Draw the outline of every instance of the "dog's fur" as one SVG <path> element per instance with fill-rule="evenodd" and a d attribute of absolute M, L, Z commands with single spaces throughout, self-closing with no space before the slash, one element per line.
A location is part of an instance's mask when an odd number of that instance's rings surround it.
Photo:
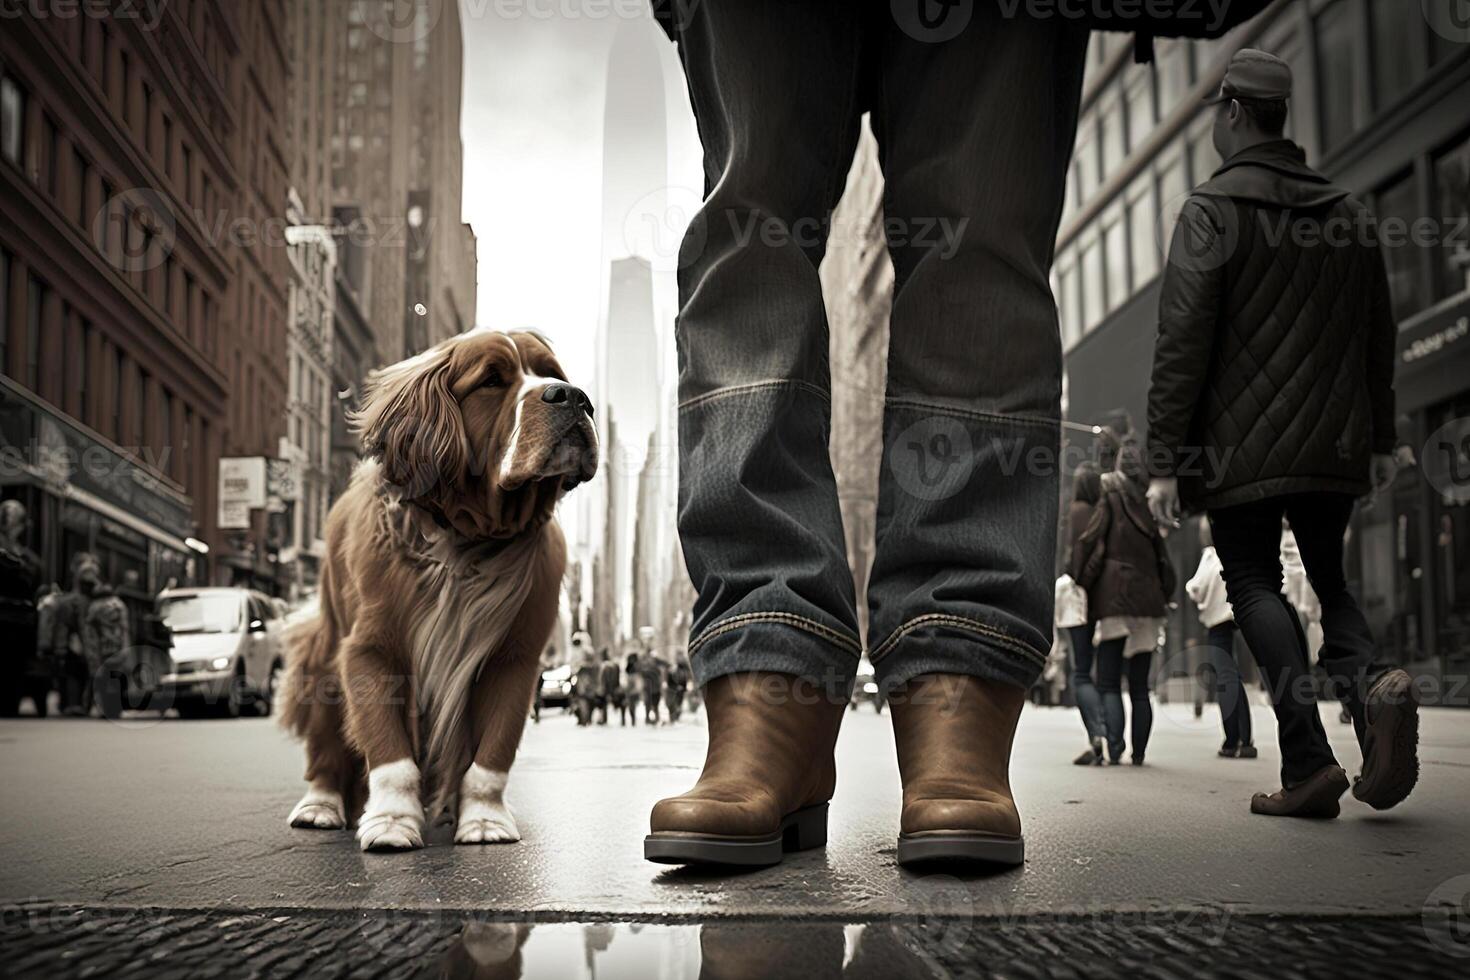
<path fill-rule="evenodd" d="M 541 397 L 566 379 L 549 347 L 537 335 L 472 331 L 371 376 L 356 423 L 367 455 L 326 522 L 327 551 L 316 614 L 292 627 L 287 677 L 281 695 L 283 724 L 306 742 L 308 792 L 291 814 L 292 826 L 337 829 L 356 819 L 363 850 L 421 847 L 426 799 L 431 822 L 458 804 L 456 841 L 474 843 L 519 839 L 502 794 L 539 676 L 539 656 L 555 623 L 566 545 L 553 517 L 553 506 L 567 489 L 592 477 L 597 465 L 596 434 L 584 396 L 573 388 L 561 401 Z"/>

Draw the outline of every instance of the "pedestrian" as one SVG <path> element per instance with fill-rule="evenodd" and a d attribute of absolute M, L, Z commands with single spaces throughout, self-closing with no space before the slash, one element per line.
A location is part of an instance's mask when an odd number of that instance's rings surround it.
<path fill-rule="evenodd" d="M 90 676 L 94 702 L 105 719 L 114 720 L 121 718 L 131 665 L 130 660 L 132 635 L 127 606 L 101 576 L 94 566 L 80 579 L 79 588 L 88 601 L 83 626 L 83 646 Z"/>
<path fill-rule="evenodd" d="M 1249 698 L 1242 682 L 1236 647 L 1237 629 L 1228 600 L 1220 562 L 1207 521 L 1199 521 L 1199 537 L 1203 552 L 1195 574 L 1185 586 L 1186 593 L 1197 606 L 1200 620 L 1207 630 L 1206 652 L 1224 730 L 1224 740 L 1218 754 L 1225 758 L 1257 758 L 1258 752 L 1253 743 Z"/>
<path fill-rule="evenodd" d="M 622 712 L 623 693 L 619 665 L 611 659 L 605 647 L 600 653 L 601 662 L 600 686 L 601 692 L 599 725 L 607 725 L 610 705 L 615 706 Z"/>
<path fill-rule="evenodd" d="M 690 672 L 686 661 L 679 659 L 669 668 L 665 692 L 665 702 L 671 724 L 677 722 L 682 714 L 683 704 L 690 680 Z"/>
<path fill-rule="evenodd" d="M 868 645 L 877 680 L 889 695 L 903 794 L 897 862 L 989 860 L 1020 865 L 1025 849 L 1007 775 L 1016 722 L 1051 647 L 1057 529 L 1061 348 L 1050 270 L 1077 124 L 1090 25 L 1168 34 L 1202 27 L 1198 19 L 1091 3 L 1080 18 L 993 4 L 853 3 L 848 0 L 656 0 L 662 19 L 676 40 L 703 146 L 706 197 L 679 250 L 679 531 L 695 596 L 688 653 L 707 705 L 711 748 L 696 788 L 655 806 L 644 854 L 664 861 L 779 861 L 783 834 L 801 848 L 825 842 L 826 806 L 835 786 L 835 743 L 864 646 L 829 447 L 832 383 L 820 264 L 867 114 L 884 173 L 883 228 L 893 271 L 872 566 L 866 590 Z M 1212 34 L 1264 8 L 1266 0 L 1237 0 L 1208 28 Z"/>
<path fill-rule="evenodd" d="M 633 650 L 626 655 L 624 670 L 624 700 L 621 711 L 622 723 L 636 726 L 638 722 L 642 682 L 638 654 Z"/>
<path fill-rule="evenodd" d="M 68 717 L 85 717 L 92 707 L 92 679 L 85 653 L 85 621 L 92 594 L 83 590 L 83 582 L 88 581 L 87 590 L 92 589 L 100 574 L 100 565 L 96 556 L 88 552 L 76 552 L 69 563 L 71 591 L 65 592 L 55 607 L 53 628 L 47 632 L 51 639 L 52 661 L 62 714 Z"/>
<path fill-rule="evenodd" d="M 1088 594 L 1089 615 L 1096 620 L 1097 689 L 1101 697 L 1109 762 L 1119 765 L 1125 746 L 1125 714 L 1121 691 L 1125 673 L 1131 707 L 1131 764 L 1143 766 L 1152 723 L 1149 680 L 1154 651 L 1159 647 L 1169 600 L 1176 585 L 1175 574 L 1159 529 L 1146 500 L 1147 475 L 1140 446 L 1129 439 L 1119 449 L 1114 471 L 1102 477 L 1102 496 L 1073 554 L 1073 575 Z"/>
<path fill-rule="evenodd" d="M 590 726 L 600 695 L 601 675 L 600 665 L 589 646 L 580 651 L 581 658 L 573 678 L 573 698 L 578 727 Z"/>
<path fill-rule="evenodd" d="M 1071 647 L 1071 685 L 1089 747 L 1073 760 L 1075 765 L 1103 765 L 1105 760 L 1105 732 L 1101 699 L 1093 679 L 1094 659 L 1093 632 L 1095 626 L 1088 613 L 1087 594 L 1068 571 L 1059 578 L 1056 585 L 1056 628 L 1066 631 Z M 1091 520 L 1101 496 L 1101 475 L 1095 465 L 1083 462 L 1075 471 L 1073 477 L 1073 499 L 1068 510 L 1068 563 L 1076 551 L 1078 542 Z"/>
<path fill-rule="evenodd" d="M 1324 642 L 1320 660 L 1338 694 L 1347 701 L 1364 760 L 1352 794 L 1377 809 L 1391 808 L 1406 797 L 1417 780 L 1417 700 L 1409 674 L 1379 659 L 1367 621 L 1345 585 L 1343 541 L 1358 497 L 1388 489 L 1397 473 L 1394 379 L 1397 328 L 1372 214 L 1365 205 L 1309 167 L 1302 149 L 1283 135 L 1293 80 L 1289 65 L 1269 53 L 1245 48 L 1232 58 L 1215 102 L 1214 143 L 1224 162 L 1189 198 L 1181 210 L 1163 282 L 1149 412 L 1150 503 L 1161 520 L 1177 521 L 1182 509 L 1207 513 L 1236 621 L 1264 675 L 1278 719 L 1282 789 L 1253 797 L 1252 812 L 1270 815 L 1335 818 L 1349 783 L 1323 731 L 1303 628 L 1282 590 L 1281 519 L 1288 518 L 1321 609 Z"/>
<path fill-rule="evenodd" d="M 22 699 L 29 697 L 42 717 L 47 714 L 46 696 L 49 689 L 48 663 L 39 648 L 36 597 L 41 585 L 42 565 L 38 555 L 25 543 L 31 525 L 26 509 L 20 501 L 11 499 L 0 502 L 0 635 L 5 639 L 0 651 L 0 717 L 18 716 Z"/>
<path fill-rule="evenodd" d="M 651 726 L 660 724 L 660 709 L 663 697 L 664 679 L 664 664 L 652 651 L 645 651 L 639 659 L 639 671 L 641 682 L 641 694 L 645 710 L 645 720 Z"/>

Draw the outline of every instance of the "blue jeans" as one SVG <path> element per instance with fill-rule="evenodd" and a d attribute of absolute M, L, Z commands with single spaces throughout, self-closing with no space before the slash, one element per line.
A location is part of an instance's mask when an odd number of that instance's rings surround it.
<path fill-rule="evenodd" d="M 1221 714 L 1224 733 L 1224 748 L 1233 748 L 1253 743 L 1253 733 L 1249 702 L 1237 663 L 1235 645 L 1238 629 L 1232 620 L 1209 628 L 1207 643 L 1209 663 L 1213 671 L 1216 700 Z"/>
<path fill-rule="evenodd" d="M 1149 680 L 1153 654 L 1147 651 L 1124 658 L 1126 637 L 1105 641 L 1097 647 L 1097 687 L 1101 696 L 1109 759 L 1114 763 L 1119 762 L 1126 746 L 1124 737 L 1125 713 L 1121 691 L 1123 678 L 1126 673 L 1131 713 L 1131 754 L 1134 761 L 1143 761 L 1151 731 L 1153 715 L 1151 706 Z"/>
<path fill-rule="evenodd" d="M 1004 18 L 991 5 L 979 5 L 965 28 L 941 44 L 919 39 L 895 24 L 887 3 L 844 0 L 680 0 L 677 38 L 705 154 L 706 200 L 680 248 L 678 329 L 680 466 L 679 527 L 687 566 L 697 591 L 690 640 L 691 665 L 699 684 L 732 672 L 762 670 L 804 675 L 845 699 L 863 648 L 831 461 L 828 327 L 818 270 L 827 242 L 829 217 L 843 190 L 865 110 L 870 112 L 885 176 L 884 229 L 895 274 L 874 559 L 868 592 L 870 659 L 884 689 L 926 673 L 958 673 L 1029 686 L 1040 673 L 1050 647 L 1058 489 L 1060 342 L 1048 277 L 1076 120 L 1087 35 L 1067 18 Z"/>
<path fill-rule="evenodd" d="M 1092 676 L 1094 660 L 1093 625 L 1069 627 L 1072 651 L 1072 686 L 1075 698 L 1089 742 L 1093 739 L 1105 735 L 1102 700 Z"/>

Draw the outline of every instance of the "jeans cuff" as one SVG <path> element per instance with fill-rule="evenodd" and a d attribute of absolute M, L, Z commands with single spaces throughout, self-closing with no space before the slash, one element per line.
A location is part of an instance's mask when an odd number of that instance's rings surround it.
<path fill-rule="evenodd" d="M 793 674 L 823 687 L 831 698 L 844 701 L 850 697 L 860 654 L 858 639 L 799 615 L 772 611 L 746 613 L 713 623 L 690 644 L 690 666 L 699 687 L 728 674 L 757 671 Z"/>
<path fill-rule="evenodd" d="M 993 626 L 970 618 L 945 614 L 928 614 L 910 620 L 898 628 L 874 650 L 871 656 L 877 680 L 883 690 L 888 691 L 924 674 L 941 673 L 965 675 L 1015 685 L 1027 690 L 1037 680 L 1045 666 L 1047 654 Z"/>

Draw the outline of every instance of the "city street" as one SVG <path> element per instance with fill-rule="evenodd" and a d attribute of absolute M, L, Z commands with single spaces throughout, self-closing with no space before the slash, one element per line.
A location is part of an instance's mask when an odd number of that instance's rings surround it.
<path fill-rule="evenodd" d="M 729 876 L 644 863 L 640 845 L 651 803 L 690 784 L 703 758 L 703 717 L 666 728 L 581 728 L 557 710 L 529 730 L 508 791 L 525 838 L 519 845 L 455 848 L 442 828 L 419 853 L 362 855 L 349 833 L 288 830 L 284 817 L 300 793 L 300 750 L 269 721 L 11 721 L 0 724 L 3 940 L 13 967 L 84 972 L 119 967 L 144 952 L 180 967 L 213 953 L 211 935 L 230 948 L 317 971 L 350 960 L 355 945 L 390 946 L 406 973 L 461 955 L 505 960 L 520 943 L 525 976 L 588 975 L 596 950 L 611 963 L 662 963 L 668 976 L 694 975 L 722 956 L 779 956 L 783 974 L 803 955 L 820 975 L 825 950 L 846 949 L 830 968 L 852 960 L 857 925 L 897 942 L 868 941 L 860 963 L 897 955 L 915 975 L 1000 969 L 993 956 L 1016 957 L 1005 969 L 1044 973 L 1043 949 L 1140 959 L 1179 955 L 1242 970 L 1301 930 L 1360 946 L 1359 956 L 1409 956 L 1402 970 L 1441 972 L 1454 953 L 1470 953 L 1438 913 L 1464 903 L 1469 871 L 1470 715 L 1448 711 L 1424 712 L 1421 786 L 1402 808 L 1380 815 L 1345 797 L 1343 818 L 1327 823 L 1254 818 L 1246 811 L 1251 791 L 1275 786 L 1276 754 L 1268 745 L 1257 761 L 1216 759 L 1216 713 L 1196 720 L 1187 705 L 1160 705 L 1147 767 L 1075 768 L 1079 726 L 1072 710 L 1027 708 L 1012 771 L 1028 837 L 1028 864 L 1020 871 L 962 878 L 901 873 L 892 859 L 900 790 L 888 721 L 865 707 L 849 714 L 839 746 L 839 783 L 828 849 L 794 856 L 780 867 Z M 804 921 L 764 930 L 763 953 L 736 939 L 742 927 L 797 916 Z M 1358 762 L 1347 728 L 1329 718 L 1329 730 L 1349 770 Z M 1307 946 L 1302 968 L 1336 948 L 1320 941 Z M 1256 706 L 1258 733 L 1275 730 L 1267 710 Z"/>

